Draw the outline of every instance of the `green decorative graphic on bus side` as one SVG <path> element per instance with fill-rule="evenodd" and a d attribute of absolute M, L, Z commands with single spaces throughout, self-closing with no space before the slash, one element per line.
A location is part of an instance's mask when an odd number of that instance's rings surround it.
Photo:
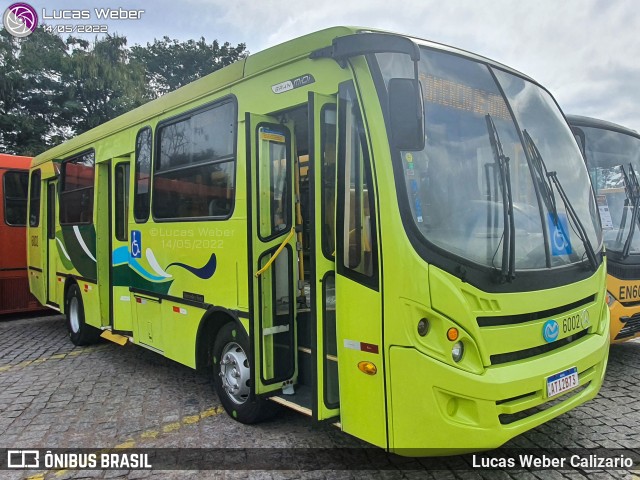
<path fill-rule="evenodd" d="M 147 280 L 138 274 L 132 274 L 132 270 L 127 263 L 122 265 L 114 266 L 113 271 L 113 286 L 120 286 L 136 288 L 159 294 L 167 294 L 174 280 L 172 280 L 161 282 L 154 282 Z"/>
<path fill-rule="evenodd" d="M 59 257 L 62 261 L 64 266 L 69 270 L 75 269 L 80 276 L 90 279 L 97 279 L 96 250 L 96 234 L 94 225 L 85 225 L 62 226 L 60 232 L 56 235 Z"/>
<path fill-rule="evenodd" d="M 55 236 L 57 249 L 58 253 L 58 257 L 67 271 L 70 271 L 74 269 L 71 259 L 68 254 L 65 246 L 62 231 L 57 231 Z"/>
<path fill-rule="evenodd" d="M 152 250 L 148 247 L 145 252 L 146 267 L 141 260 L 131 256 L 127 246 L 121 246 L 112 252 L 113 286 L 129 286 L 157 293 L 167 294 L 174 280 L 172 275 L 166 271 L 172 267 L 180 267 L 201 279 L 206 280 L 212 277 L 216 270 L 217 262 L 215 253 L 211 254 L 209 260 L 200 268 L 177 262 L 170 263 L 164 270 L 158 263 Z"/>

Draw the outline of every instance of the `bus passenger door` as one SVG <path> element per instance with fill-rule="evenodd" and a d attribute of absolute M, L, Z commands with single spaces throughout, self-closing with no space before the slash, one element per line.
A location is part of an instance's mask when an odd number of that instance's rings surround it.
<path fill-rule="evenodd" d="M 57 180 L 50 180 L 45 184 L 47 185 L 46 196 L 46 226 L 47 258 L 46 262 L 47 294 L 46 296 L 48 304 L 62 307 L 61 301 L 58 301 L 57 290 L 56 291 L 58 281 L 57 276 L 57 265 L 58 247 L 56 238 L 57 222 Z"/>
<path fill-rule="evenodd" d="M 344 82 L 339 88 L 338 111 L 338 129 L 336 235 L 336 325 L 340 398 L 340 423 L 344 431 L 380 447 L 387 448 L 385 381 L 383 337 L 382 333 L 381 266 L 378 236 L 377 206 L 370 148 L 362 111 L 352 82 Z"/>
<path fill-rule="evenodd" d="M 113 159 L 112 183 L 111 220 L 111 263 L 110 267 L 111 301 L 111 325 L 114 332 L 126 335 L 132 335 L 133 328 L 132 323 L 132 297 L 129 291 L 130 282 L 129 267 L 129 233 L 128 229 L 129 209 L 130 163 L 129 157 L 122 157 Z"/>
<path fill-rule="evenodd" d="M 313 285 L 311 296 L 311 306 L 315 320 L 312 324 L 311 345 L 316 382 L 314 409 L 314 419 L 321 420 L 336 417 L 339 413 L 339 391 L 338 362 L 336 338 L 335 251 L 336 139 L 336 123 L 337 117 L 335 96 L 327 96 L 309 91 L 309 144 L 310 156 L 309 169 L 311 222 L 310 238 L 311 250 L 311 281 Z"/>
<path fill-rule="evenodd" d="M 298 253 L 295 233 L 293 183 L 292 138 L 289 127 L 279 124 L 276 118 L 246 113 L 246 128 L 248 156 L 247 191 L 250 204 L 249 231 L 251 245 L 250 270 L 252 291 L 251 308 L 252 315 L 250 329 L 252 378 L 256 395 L 281 390 L 285 393 L 291 391 L 297 374 L 297 351 L 295 326 L 296 304 L 296 292 L 298 281 Z"/>

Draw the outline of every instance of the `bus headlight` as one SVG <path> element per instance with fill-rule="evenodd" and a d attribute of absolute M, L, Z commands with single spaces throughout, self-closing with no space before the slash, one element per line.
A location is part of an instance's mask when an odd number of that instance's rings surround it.
<path fill-rule="evenodd" d="M 457 363 L 458 362 L 462 359 L 464 352 L 464 345 L 462 341 L 458 341 L 453 345 L 452 350 L 452 356 L 453 360 Z"/>
<path fill-rule="evenodd" d="M 609 307 L 611 307 L 615 301 L 615 297 L 610 293 L 607 290 L 606 295 L 606 302 Z"/>

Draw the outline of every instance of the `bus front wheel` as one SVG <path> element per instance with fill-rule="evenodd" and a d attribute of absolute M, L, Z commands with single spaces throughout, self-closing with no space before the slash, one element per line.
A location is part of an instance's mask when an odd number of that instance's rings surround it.
<path fill-rule="evenodd" d="M 94 327 L 86 324 L 85 319 L 84 308 L 82 298 L 79 287 L 74 284 L 69 287 L 66 298 L 66 306 L 65 311 L 67 319 L 67 326 L 72 343 L 77 346 L 83 346 L 92 344 L 97 342 L 100 336 L 100 331 Z"/>
<path fill-rule="evenodd" d="M 250 399 L 252 385 L 250 375 L 251 370 L 249 360 L 249 339 L 243 330 L 233 323 L 229 323 L 223 326 L 216 337 L 213 347 L 213 377 L 214 387 L 219 398 L 227 413 L 236 420 L 245 424 L 253 424 L 271 417 L 277 412 L 277 405 L 269 400 L 261 398 Z"/>

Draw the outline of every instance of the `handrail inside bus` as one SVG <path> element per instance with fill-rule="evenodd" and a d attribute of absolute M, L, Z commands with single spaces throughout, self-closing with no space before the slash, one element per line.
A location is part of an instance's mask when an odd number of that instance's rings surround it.
<path fill-rule="evenodd" d="M 278 248 L 265 265 L 265 266 L 256 272 L 255 276 L 258 277 L 270 268 L 271 265 L 279 255 L 291 239 L 295 233 L 295 227 L 294 226 Z"/>

